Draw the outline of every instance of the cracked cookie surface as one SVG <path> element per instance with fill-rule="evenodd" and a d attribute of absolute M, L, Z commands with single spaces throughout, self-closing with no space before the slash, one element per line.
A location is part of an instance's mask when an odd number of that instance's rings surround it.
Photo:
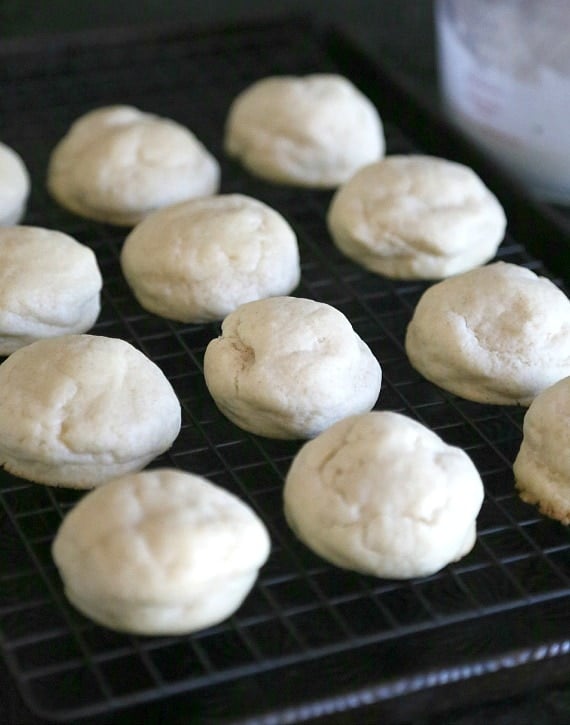
<path fill-rule="evenodd" d="M 113 629 L 147 635 L 176 634 L 194 631 L 223 620 L 237 609 L 255 581 L 259 569 L 268 557 L 270 546 L 269 535 L 262 521 L 246 503 L 231 493 L 199 476 L 169 468 L 159 468 L 117 478 L 86 495 L 65 517 L 54 540 L 52 551 L 64 583 L 67 597 L 82 612 L 96 621 Z"/>
<path fill-rule="evenodd" d="M 435 284 L 424 292 L 416 307 L 406 332 L 405 347 L 411 364 L 428 380 L 457 395 L 480 403 L 528 405 L 541 391 L 570 374 L 570 300 L 554 283 L 524 267 L 504 262 L 497 262 Z"/>
<path fill-rule="evenodd" d="M 188 199 L 215 193 L 219 187 L 220 171 L 218 162 L 190 130 L 173 120 L 147 113 L 125 104 L 94 109 L 74 121 L 66 134 L 53 149 L 49 162 L 47 178 L 48 190 L 61 205 L 80 216 L 122 226 L 134 226 L 153 210 Z"/>
<path fill-rule="evenodd" d="M 241 304 L 264 297 L 289 294 L 298 285 L 301 273 L 297 238 L 292 228 L 278 212 L 259 200 L 240 194 L 223 194 L 188 201 L 154 212 L 138 225 L 127 237 L 121 251 L 121 266 L 128 283 L 141 305 L 146 309 L 165 318 L 194 323 L 221 320 Z"/>
<path fill-rule="evenodd" d="M 92 249 L 68 235 L 58 231 L 30 226 L 14 225 L 0 228 L 0 355 L 9 355 L 19 348 L 36 340 L 65 334 L 87 332 L 94 324 L 100 313 L 100 293 L 102 286 L 102 278 L 95 254 Z"/>
<path fill-rule="evenodd" d="M 180 404 L 174 390 L 158 366 L 130 344 L 120 339 L 86 334 L 79 334 L 38 341 L 16 351 L 0 365 L 0 462 L 9 472 L 36 482 L 78 488 L 92 488 L 115 476 L 142 468 L 155 457 L 169 448 L 180 430 L 181 420 Z"/>
<path fill-rule="evenodd" d="M 373 411 L 341 420 L 303 446 L 293 461 L 286 478 L 284 493 L 284 508 L 287 521 L 300 540 L 316 553 L 337 566 L 381 577 L 400 579 L 429 575 L 467 554 L 475 542 L 476 520 L 483 498 L 483 486 L 476 468 L 465 452 L 447 444 L 437 435 L 416 421 L 401 414 L 385 411 Z"/>
<path fill-rule="evenodd" d="M 292 297 L 274 297 L 242 305 L 224 319 L 221 336 L 209 342 L 204 359 L 204 375 L 209 391 L 220 410 L 234 423 L 244 429 L 266 437 L 281 438 L 310 438 L 334 422 L 348 415 L 369 410 L 373 407 L 379 395 L 382 377 L 380 364 L 343 314 L 332 306 L 309 299 Z"/>
<path fill-rule="evenodd" d="M 441 279 L 478 266 L 493 258 L 505 233 L 506 219 L 502 206 L 473 170 L 464 165 L 437 157 L 411 155 L 390 155 L 357 171 L 334 195 L 327 214 L 327 224 L 334 243 L 346 255 L 370 271 L 394 279 Z"/>
<path fill-rule="evenodd" d="M 568 420 L 570 416 L 570 377 L 566 377 L 549 387 L 534 399 L 526 413 L 523 425 L 523 439 L 513 465 L 516 487 L 524 501 L 538 506 L 542 513 L 565 524 L 570 524 L 570 430 L 568 426 Z"/>
<path fill-rule="evenodd" d="M 333 188 L 346 181 L 356 169 L 383 156 L 385 151 L 385 141 L 382 121 L 374 105 L 347 79 L 337 74 L 316 73 L 303 76 L 271 76 L 260 80 L 245 89 L 234 99 L 228 114 L 224 140 L 226 151 L 241 162 L 249 171 L 270 181 L 306 187 Z"/>

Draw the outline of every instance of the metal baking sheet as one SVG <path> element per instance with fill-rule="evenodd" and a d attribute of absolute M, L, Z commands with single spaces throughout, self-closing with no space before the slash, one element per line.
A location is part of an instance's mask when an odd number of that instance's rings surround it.
<path fill-rule="evenodd" d="M 32 484 L 4 473 L 0 475 L 0 650 L 14 687 L 35 717 L 62 722 L 113 717 L 143 708 L 146 714 L 176 706 L 192 722 L 283 724 L 355 715 L 358 722 L 391 722 L 524 689 L 532 681 L 549 682 L 570 673 L 570 537 L 567 529 L 522 503 L 514 491 L 511 465 L 521 440 L 522 408 L 479 405 L 454 397 L 427 382 L 407 364 L 402 335 L 426 283 L 388 281 L 363 270 L 334 250 L 323 222 L 332 193 L 276 186 L 252 177 L 222 152 L 223 127 L 230 101 L 246 86 L 264 75 L 326 71 L 345 73 L 375 101 L 386 124 L 388 153 L 434 153 L 471 164 L 500 197 L 509 217 L 509 229 L 497 257 L 550 276 L 566 290 L 570 233 L 563 217 L 533 202 L 449 127 L 433 108 L 418 103 L 401 82 L 370 61 L 343 33 L 294 18 L 276 22 L 197 31 L 167 28 L 74 35 L 37 41 L 0 43 L 0 139 L 20 152 L 32 174 L 33 189 L 25 223 L 62 230 L 94 248 L 104 277 L 103 310 L 94 332 L 126 339 L 152 358 L 171 380 L 183 407 L 183 429 L 172 449 L 152 465 L 171 465 L 203 475 L 241 496 L 258 511 L 269 528 L 274 550 L 249 598 L 233 617 L 213 628 L 185 637 L 138 638 L 114 633 L 85 619 L 67 603 L 49 549 L 62 516 L 81 496 L 76 492 Z M 205 389 L 201 366 L 203 351 L 219 326 L 173 323 L 148 314 L 136 303 L 119 271 L 118 257 L 126 230 L 81 219 L 58 207 L 44 190 L 48 154 L 74 119 L 91 108 L 124 102 L 175 119 L 191 128 L 222 163 L 222 192 L 241 192 L 263 200 L 284 214 L 298 233 L 302 262 L 302 281 L 295 294 L 330 303 L 345 313 L 382 363 L 385 381 L 377 407 L 411 415 L 469 453 L 483 477 L 487 494 L 479 519 L 477 545 L 467 557 L 431 577 L 402 582 L 388 581 L 337 569 L 316 557 L 294 538 L 283 520 L 281 498 L 284 474 L 301 443 L 268 440 L 242 432 L 221 416 Z"/>

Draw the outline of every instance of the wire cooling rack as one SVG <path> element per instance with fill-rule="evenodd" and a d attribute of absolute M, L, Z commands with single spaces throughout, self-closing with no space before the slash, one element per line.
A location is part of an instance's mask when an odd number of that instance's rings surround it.
<path fill-rule="evenodd" d="M 471 163 L 500 195 L 509 216 L 509 231 L 497 257 L 550 275 L 561 285 L 570 234 L 544 210 L 525 199 L 428 109 L 416 106 L 404 88 L 373 65 L 340 33 L 326 33 L 303 20 L 195 32 L 167 29 L 57 38 L 33 46 L 13 44 L 0 49 L 0 138 L 21 153 L 32 175 L 33 190 L 25 223 L 63 230 L 95 249 L 104 279 L 103 310 L 94 332 L 126 339 L 154 360 L 172 382 L 183 408 L 183 428 L 172 449 L 153 464 L 176 466 L 205 476 L 243 498 L 261 515 L 272 535 L 273 551 L 254 589 L 238 612 L 222 624 L 191 636 L 150 638 L 123 636 L 92 624 L 67 603 L 49 549 L 62 516 L 80 497 L 76 492 L 37 485 L 1 473 L 0 487 L 0 648 L 11 679 L 28 709 L 39 718 L 71 723 L 176 703 L 186 722 L 293 723 L 356 711 L 361 724 L 371 712 L 389 722 L 449 705 L 484 699 L 500 686 L 505 693 L 520 691 L 540 671 L 549 678 L 569 672 L 570 537 L 567 529 L 522 503 L 514 491 L 511 467 L 521 440 L 522 409 L 475 404 L 454 397 L 425 381 L 408 365 L 403 346 L 404 329 L 426 284 L 388 281 L 364 271 L 337 252 L 327 236 L 324 219 L 332 193 L 275 186 L 253 178 L 223 154 L 223 127 L 230 101 L 246 86 L 263 75 L 328 71 L 346 73 L 374 99 L 385 121 L 389 153 L 423 151 Z M 381 362 L 385 377 L 378 407 L 408 413 L 469 453 L 485 481 L 486 497 L 479 519 L 477 544 L 468 556 L 431 577 L 403 582 L 381 580 L 334 568 L 312 554 L 294 538 L 284 522 L 281 498 L 283 479 L 300 443 L 268 440 L 242 432 L 221 416 L 207 393 L 202 376 L 202 353 L 219 326 L 175 324 L 144 312 L 134 300 L 120 272 L 118 260 L 125 230 L 80 219 L 58 207 L 47 195 L 44 182 L 49 153 L 73 120 L 89 109 L 113 103 L 129 103 L 189 126 L 222 163 L 222 192 L 240 192 L 259 198 L 283 213 L 298 233 L 302 262 L 302 281 L 295 293 L 331 304 L 344 312 Z M 537 254 L 554 265 L 547 271 Z"/>

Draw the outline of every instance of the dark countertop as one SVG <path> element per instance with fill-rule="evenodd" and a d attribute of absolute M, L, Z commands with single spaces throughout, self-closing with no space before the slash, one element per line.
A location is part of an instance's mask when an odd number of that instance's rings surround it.
<path fill-rule="evenodd" d="M 100 28 L 174 22 L 183 24 L 210 25 L 221 21 L 230 23 L 255 18 L 274 18 L 280 15 L 310 14 L 329 23 L 338 24 L 355 34 L 369 53 L 400 68 L 421 89 L 435 93 L 437 86 L 436 81 L 432 5 L 431 0 L 325 0 L 273 0 L 269 3 L 259 0 L 215 0 L 209 3 L 203 3 L 196 0 L 146 0 L 138 4 L 129 0 L 120 3 L 109 0 L 94 0 L 87 6 L 67 0 L 52 0 L 48 3 L 41 3 L 30 0 L 4 0 L 0 5 L 0 37 L 5 38 L 63 32 L 81 28 Z"/>
<path fill-rule="evenodd" d="M 371 56 L 398 69 L 418 91 L 438 100 L 438 91 L 431 1 L 425 0 L 276 0 L 266 3 L 259 0 L 216 0 L 206 3 L 189 0 L 149 0 L 143 2 L 92 0 L 88 3 L 72 3 L 67 0 L 53 0 L 43 3 L 18 0 L 5 0 L 0 5 L 0 31 L 3 39 L 64 32 L 87 28 L 100 28 L 175 21 L 207 25 L 222 20 L 231 22 L 260 17 L 273 17 L 283 14 L 311 12 L 318 17 L 347 29 Z M 539 724 L 566 725 L 570 722 L 570 690 L 562 687 L 538 688 L 522 697 L 503 700 L 462 711 L 421 718 L 412 725 L 478 725 L 489 722 L 499 725 L 535 725 Z M 0 722 L 15 725 L 39 723 L 25 708 L 11 689 L 6 672 L 2 670 L 0 680 Z M 363 723 L 361 717 L 342 716 L 338 723 Z M 185 722 L 183 714 L 168 713 L 167 722 Z"/>

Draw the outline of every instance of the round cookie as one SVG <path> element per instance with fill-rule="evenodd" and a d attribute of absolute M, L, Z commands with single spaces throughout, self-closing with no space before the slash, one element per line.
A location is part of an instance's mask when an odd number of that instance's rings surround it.
<path fill-rule="evenodd" d="M 11 148 L 0 142 L 0 226 L 17 224 L 23 218 L 30 191 L 30 178 L 26 167 L 21 157 Z"/>
<path fill-rule="evenodd" d="M 461 397 L 481 403 L 528 405 L 543 390 L 570 373 L 570 302 L 564 293 L 550 281 L 521 266 L 502 262 L 497 262 L 442 281 L 428 288 L 420 298 L 406 332 L 405 345 L 410 362 L 422 375 L 435 384 Z"/>
<path fill-rule="evenodd" d="M 385 142 L 382 122 L 374 105 L 347 79 L 339 75 L 322 73 L 303 76 L 272 76 L 259 80 L 239 94 L 230 107 L 225 130 L 225 147 L 228 154 L 238 159 L 252 173 L 273 182 L 306 187 L 333 188 L 344 182 L 361 166 L 381 158 L 385 151 Z"/>
<path fill-rule="evenodd" d="M 475 466 L 465 452 L 444 442 L 441 438 L 421 424 L 398 413 L 374 411 L 342 420 L 302 447 L 293 461 L 286 478 L 284 490 L 284 508 L 286 519 L 294 532 L 312 551 L 337 566 L 380 577 L 398 579 L 430 575 L 467 554 L 473 547 L 476 535 L 476 519 L 483 501 L 483 485 Z"/>
<path fill-rule="evenodd" d="M 222 334 L 207 345 L 204 360 L 205 381 L 214 401 L 223 414 L 241 428 L 265 437 L 286 439 L 311 438 L 344 416 L 370 410 L 378 399 L 381 383 L 381 367 L 369 348 L 356 333 L 347 318 L 332 306 L 309 299 L 290 297 L 274 297 L 245 304 L 229 315 L 222 324 Z"/>
<path fill-rule="evenodd" d="M 149 358 L 124 340 L 81 333 L 37 341 L 16 351 L 0 365 L 0 463 L 8 472 L 39 483 L 78 488 L 90 488 L 122 474 L 141 469 L 154 458 L 168 449 L 177 436 L 181 425 L 180 405 L 172 387 L 160 369 Z"/>
<path fill-rule="evenodd" d="M 541 512 L 566 524 L 570 524 L 570 430 L 568 423 L 570 416 L 570 377 L 565 377 L 539 394 L 532 402 L 525 415 L 523 426 L 523 439 L 513 466 L 516 486 L 522 499 L 529 503 L 538 505 Z"/>
<path fill-rule="evenodd" d="M 137 299 L 144 308 L 160 316 L 188 323 L 220 320 L 243 303 L 266 297 L 290 294 L 298 284 L 300 277 L 299 252 L 295 233 L 280 214 L 262 202 L 240 194 L 227 194 L 192 200 L 157 211 L 147 217 L 128 236 L 121 251 L 121 266 L 126 279 Z"/>
<path fill-rule="evenodd" d="M 100 312 L 100 294 L 102 279 L 94 251 L 62 232 L 35 227 L 14 225 L 0 228 L 0 355 L 9 355 L 21 347 L 38 339 L 72 333 L 86 332 L 93 326 Z"/>
<path fill-rule="evenodd" d="M 66 515 L 54 539 L 52 551 L 70 602 L 90 619 L 112 629 L 142 635 L 170 635 L 188 633 L 220 622 L 235 612 L 249 592 L 269 554 L 270 542 L 266 527 L 250 507 L 232 494 L 198 476 L 164 467 L 120 477 L 89 493 Z"/>
<path fill-rule="evenodd" d="M 191 131 L 174 121 L 141 111 L 131 106 L 118 105 L 100 108 L 87 113 L 74 122 L 67 133 L 58 143 L 51 154 L 46 183 L 51 194 L 61 205 L 80 216 L 117 225 L 133 226 L 154 210 L 187 199 L 216 193 L 219 186 L 220 169 L 218 163 Z"/>
<path fill-rule="evenodd" d="M 505 232 L 506 218 L 502 206 L 472 169 L 458 163 L 435 157 L 419 155 L 392 155 L 361 169 L 336 192 L 328 208 L 327 224 L 334 243 L 345 255 L 372 272 L 395 279 L 438 279 L 462 272 L 483 264 L 493 258 Z"/>

